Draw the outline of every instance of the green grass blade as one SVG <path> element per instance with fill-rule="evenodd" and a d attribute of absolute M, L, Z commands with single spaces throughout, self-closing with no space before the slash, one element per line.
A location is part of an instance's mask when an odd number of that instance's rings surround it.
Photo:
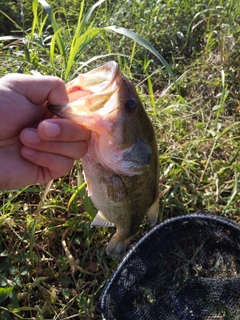
<path fill-rule="evenodd" d="M 238 121 L 239 122 L 235 122 L 227 127 L 221 132 L 217 135 L 217 139 L 218 139 L 230 131 L 235 127 L 239 128 L 238 127 L 240 126 L 240 122 Z"/>
<path fill-rule="evenodd" d="M 101 4 L 106 0 L 101 0 L 97 2 L 89 9 L 89 10 L 86 15 L 85 15 L 82 20 L 82 10 L 83 12 L 84 0 L 81 4 L 81 9 L 78 21 L 78 23 L 76 31 L 76 38 L 81 35 L 85 27 L 89 21 L 94 10 Z"/>
<path fill-rule="evenodd" d="M 55 43 L 57 43 L 57 38 L 59 34 L 61 31 L 61 29 L 60 29 L 54 33 L 52 37 L 50 45 L 50 49 L 49 54 L 50 58 L 53 68 L 53 74 L 56 75 L 56 71 L 54 67 L 55 49 Z"/>
<path fill-rule="evenodd" d="M 57 33 L 56 40 L 56 41 L 58 48 L 59 51 L 64 60 L 64 62 L 66 62 L 66 58 L 64 42 L 63 42 L 56 19 L 55 20 L 55 15 L 52 11 L 51 7 L 46 0 L 39 0 L 38 1 L 43 7 L 47 13 L 49 17 L 54 33 Z"/>
<path fill-rule="evenodd" d="M 90 29 L 80 36 L 77 40 L 72 48 L 67 62 L 67 66 L 65 72 L 65 81 L 67 81 L 69 77 L 71 69 L 75 61 L 76 57 L 86 50 L 88 46 L 92 41 L 102 30 L 102 28 L 96 28 L 94 29 Z"/>
<path fill-rule="evenodd" d="M 31 36 L 33 37 L 36 27 L 38 24 L 39 23 L 38 18 L 38 0 L 34 0 L 32 3 L 32 8 L 33 18 L 31 30 Z"/>
<path fill-rule="evenodd" d="M 148 76 L 147 79 L 148 87 L 150 98 L 151 103 L 153 110 L 155 118 L 157 115 L 157 108 L 154 97 L 154 93 L 152 81 L 150 76 Z"/>
<path fill-rule="evenodd" d="M 86 24 L 90 18 L 92 14 L 95 9 L 96 8 L 106 0 L 101 0 L 97 2 L 89 9 L 89 10 L 85 17 L 85 18 Z"/>
<path fill-rule="evenodd" d="M 239 190 L 239 177 L 240 175 L 237 169 L 235 169 L 234 181 L 234 185 L 231 196 L 230 196 L 227 204 L 223 212 L 223 214 L 226 214 L 228 208 L 233 201 L 237 194 L 238 194 Z"/>
<path fill-rule="evenodd" d="M 1 15 L 2 14 L 10 21 L 22 32 L 25 33 L 25 30 L 15 21 L 9 16 L 7 14 L 1 10 L 0 11 Z"/>
<path fill-rule="evenodd" d="M 90 19 L 93 12 L 99 5 L 105 1 L 106 0 L 101 0 L 97 2 L 89 9 L 89 10 L 86 15 L 82 17 L 83 13 L 84 6 L 84 2 L 83 0 L 80 7 L 80 11 L 78 21 L 75 33 L 73 39 L 71 43 L 71 47 L 69 55 L 65 72 L 65 79 L 66 81 L 69 77 L 70 72 L 76 57 L 76 56 L 82 52 L 86 49 L 88 44 L 93 40 L 100 31 L 100 29 L 93 29 L 91 23 L 87 29 L 87 25 Z M 83 31 L 86 30 L 85 32 Z"/>
<path fill-rule="evenodd" d="M 163 66 L 164 66 L 174 82 L 176 85 L 176 79 L 174 75 L 170 66 L 161 54 L 145 39 L 139 35 L 132 31 L 122 27 L 114 26 L 109 26 L 104 28 L 105 30 L 109 30 L 123 35 L 128 37 L 135 41 L 139 44 L 141 45 L 153 54 L 159 59 Z"/>

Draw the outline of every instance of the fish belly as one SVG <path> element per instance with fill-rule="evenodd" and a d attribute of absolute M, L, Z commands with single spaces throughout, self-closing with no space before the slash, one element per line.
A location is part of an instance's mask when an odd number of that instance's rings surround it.
<path fill-rule="evenodd" d="M 125 254 L 127 245 L 132 236 L 138 232 L 141 223 L 157 196 L 157 192 L 153 181 L 148 184 L 152 186 L 152 191 L 146 182 L 148 178 L 148 172 L 147 172 L 140 176 L 128 176 L 118 175 L 107 169 L 95 160 L 94 156 L 87 155 L 82 159 L 82 163 L 85 179 L 87 183 L 88 194 L 92 199 L 94 205 L 99 210 L 96 217 L 92 223 L 92 226 L 104 227 L 116 225 L 116 232 L 111 239 L 106 249 L 108 255 L 119 260 Z M 158 203 L 156 203 L 153 214 L 157 219 Z"/>

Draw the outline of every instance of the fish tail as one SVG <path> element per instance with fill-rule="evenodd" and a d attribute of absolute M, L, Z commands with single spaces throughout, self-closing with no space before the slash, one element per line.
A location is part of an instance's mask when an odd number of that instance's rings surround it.
<path fill-rule="evenodd" d="M 108 243 L 106 250 L 107 254 L 111 257 L 119 260 L 125 255 L 128 242 L 127 240 L 123 240 L 117 233 L 115 233 Z"/>

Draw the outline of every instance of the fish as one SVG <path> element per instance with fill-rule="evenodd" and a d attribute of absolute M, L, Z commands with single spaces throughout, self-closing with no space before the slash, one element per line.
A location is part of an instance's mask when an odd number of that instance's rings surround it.
<path fill-rule="evenodd" d="M 109 61 L 103 65 L 86 73 L 80 74 L 74 79 L 66 84 L 69 102 L 61 106 L 48 105 L 48 110 L 59 117 L 69 119 L 91 130 L 91 136 L 88 142 L 88 152 L 81 160 L 84 178 L 87 185 L 87 192 L 98 211 L 90 226 L 99 227 L 116 227 L 116 231 L 110 240 L 106 248 L 106 252 L 110 257 L 120 260 L 125 254 L 131 238 L 138 233 L 145 215 L 151 227 L 155 225 L 158 217 L 159 203 L 159 172 L 158 149 L 154 129 L 132 82 L 123 75 L 116 61 Z"/>

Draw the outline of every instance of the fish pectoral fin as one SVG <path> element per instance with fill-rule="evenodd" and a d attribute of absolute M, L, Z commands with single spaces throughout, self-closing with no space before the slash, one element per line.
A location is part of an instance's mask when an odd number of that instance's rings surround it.
<path fill-rule="evenodd" d="M 127 196 L 127 189 L 125 184 L 121 177 L 117 175 L 113 175 L 115 176 L 112 176 L 111 180 L 106 181 L 107 189 L 107 193 L 109 198 L 114 201 L 117 202 L 121 201 L 123 199 Z"/>
<path fill-rule="evenodd" d="M 91 185 L 90 181 L 84 171 L 83 172 L 84 179 L 87 185 L 86 188 L 88 195 L 90 198 L 92 195 Z"/>
<path fill-rule="evenodd" d="M 148 209 L 147 214 L 147 219 L 150 225 L 150 226 L 154 226 L 156 224 L 158 216 L 159 204 L 159 196 L 157 196 L 157 197 L 154 201 L 150 208 Z"/>
<path fill-rule="evenodd" d="M 101 211 L 98 211 L 98 212 L 91 224 L 91 226 L 102 227 L 113 227 L 114 225 L 113 223 L 107 220 L 104 216 Z"/>

